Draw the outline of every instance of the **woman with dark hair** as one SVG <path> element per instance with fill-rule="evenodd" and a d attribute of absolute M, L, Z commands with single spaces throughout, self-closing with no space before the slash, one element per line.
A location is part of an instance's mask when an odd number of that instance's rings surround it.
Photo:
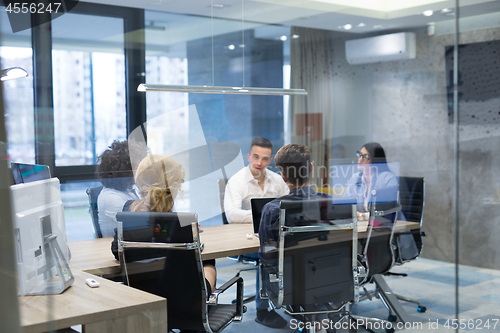
<path fill-rule="evenodd" d="M 353 175 L 348 184 L 348 195 L 356 197 L 358 205 L 358 219 L 363 220 L 368 219 L 369 205 L 372 200 L 372 197 L 375 193 L 379 199 L 383 196 L 382 200 L 387 200 L 389 196 L 392 201 L 396 199 L 398 188 L 398 180 L 392 173 L 388 167 L 385 152 L 381 145 L 375 142 L 366 143 L 357 153 L 358 159 L 358 168 L 359 172 Z"/>
<path fill-rule="evenodd" d="M 98 158 L 97 176 L 104 187 L 98 197 L 98 209 L 99 223 L 103 237 L 112 237 L 114 234 L 114 230 L 117 226 L 116 213 L 121 212 L 125 203 L 130 200 L 135 200 L 140 199 L 133 188 L 134 180 L 128 145 L 127 141 L 115 141 Z"/>
<path fill-rule="evenodd" d="M 369 206 L 375 194 L 377 202 L 389 202 L 397 199 L 399 188 L 399 180 L 390 170 L 388 166 L 385 151 L 379 143 L 371 142 L 366 144 L 357 152 L 358 160 L 358 168 L 359 172 L 352 176 L 348 184 L 348 192 L 356 197 L 358 205 L 358 220 L 369 220 Z M 397 236 L 400 255 L 409 258 L 415 258 L 418 254 L 418 250 L 413 236 L 409 233 L 401 233 Z M 406 220 L 404 215 L 401 211 L 397 213 L 397 220 Z M 394 215 L 385 216 L 387 221 L 393 220 Z M 377 218 L 378 223 L 385 220 L 383 217 Z"/>

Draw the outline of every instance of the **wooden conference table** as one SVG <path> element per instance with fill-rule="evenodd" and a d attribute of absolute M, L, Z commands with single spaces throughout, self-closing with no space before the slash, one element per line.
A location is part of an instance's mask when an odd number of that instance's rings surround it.
<path fill-rule="evenodd" d="M 98 276 L 111 276 L 120 274 L 120 264 L 113 256 L 110 249 L 111 238 L 102 238 L 68 243 L 72 254 L 70 264 L 75 280 L 72 286 L 60 295 L 46 296 L 25 296 L 19 297 L 21 324 L 24 333 L 34 333 L 60 329 L 81 324 L 85 333 L 102 332 L 159 332 L 163 333 L 167 332 L 166 299 L 112 281 Z M 247 234 L 253 234 L 252 224 L 231 224 L 205 227 L 200 235 L 201 240 L 205 245 L 202 254 L 203 259 L 213 259 L 258 252 L 259 242 L 257 237 L 247 238 Z M 418 223 L 397 221 L 396 232 L 420 228 Z M 100 283 L 99 288 L 90 288 L 85 283 L 85 279 L 91 277 Z M 358 222 L 358 237 L 363 238 L 366 231 L 366 223 Z"/>

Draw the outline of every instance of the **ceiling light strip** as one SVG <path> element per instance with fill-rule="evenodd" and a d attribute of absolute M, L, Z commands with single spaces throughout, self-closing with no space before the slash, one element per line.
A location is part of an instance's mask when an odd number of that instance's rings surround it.
<path fill-rule="evenodd" d="M 304 89 L 293 89 L 271 88 L 245 87 L 209 86 L 181 85 L 151 84 L 140 84 L 136 90 L 140 92 L 173 92 L 196 93 L 223 94 L 232 94 L 255 95 L 307 95 L 307 91 Z"/>

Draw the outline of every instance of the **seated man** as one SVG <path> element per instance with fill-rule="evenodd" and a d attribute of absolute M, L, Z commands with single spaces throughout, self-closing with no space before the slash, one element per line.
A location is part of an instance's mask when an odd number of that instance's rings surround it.
<path fill-rule="evenodd" d="M 268 254 L 266 249 L 275 248 L 279 238 L 280 212 L 280 202 L 283 200 L 310 200 L 332 198 L 327 194 L 314 191 L 310 183 L 310 177 L 313 167 L 310 157 L 310 152 L 308 147 L 304 145 L 294 144 L 289 144 L 281 148 L 275 155 L 275 162 L 281 173 L 281 176 L 290 190 L 289 194 L 278 198 L 266 204 L 263 209 L 259 231 L 260 246 L 259 255 L 263 265 L 270 266 L 277 266 L 277 256 Z"/>
<path fill-rule="evenodd" d="M 249 154 L 247 154 L 247 158 L 250 164 L 235 174 L 228 182 L 226 188 L 224 202 L 224 207 L 226 216 L 229 223 L 252 223 L 252 214 L 250 201 L 252 198 L 267 197 L 272 198 L 282 196 L 288 193 L 288 188 L 279 175 L 266 169 L 272 161 L 272 145 L 270 141 L 259 137 L 252 140 Z M 256 302 L 257 316 L 256 321 L 266 326 L 274 328 L 282 328 L 288 323 L 274 311 L 268 312 L 268 301 L 260 299 L 259 291 L 258 272 L 257 269 L 256 292 Z M 247 255 L 259 259 L 258 253 Z"/>
<path fill-rule="evenodd" d="M 288 188 L 279 175 L 273 172 L 266 170 L 272 160 L 272 145 L 270 141 L 264 138 L 259 137 L 252 140 L 249 154 L 247 154 L 247 158 L 250 164 L 233 175 L 227 184 L 224 199 L 224 208 L 227 219 L 229 223 L 252 223 L 252 216 L 250 200 L 253 198 L 267 197 L 272 198 L 282 196 L 288 193 Z"/>

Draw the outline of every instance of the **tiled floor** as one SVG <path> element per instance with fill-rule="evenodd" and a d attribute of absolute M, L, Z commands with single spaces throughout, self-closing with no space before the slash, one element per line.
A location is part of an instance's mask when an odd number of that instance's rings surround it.
<path fill-rule="evenodd" d="M 455 318 L 455 268 L 453 264 L 432 260 L 420 258 L 414 261 L 393 269 L 392 271 L 409 273 L 407 277 L 390 276 L 385 278 L 393 292 L 419 299 L 428 310 L 424 313 L 416 312 L 416 305 L 402 302 L 404 309 L 414 318 L 414 323 L 408 323 L 412 327 L 403 328 L 395 327 L 397 332 L 454 332 L 452 319 Z M 459 306 L 462 331 L 479 332 L 500 332 L 500 271 L 484 269 L 466 266 L 461 266 L 459 272 Z M 234 323 L 223 331 L 228 333 L 235 332 L 276 332 L 293 331 L 289 326 L 282 329 L 270 329 L 255 322 L 255 303 L 247 303 L 248 311 L 244 315 L 243 323 Z M 386 319 L 388 312 L 378 298 L 371 301 L 364 301 L 353 307 L 354 313 L 366 316 L 371 316 Z M 230 278 L 240 269 L 249 266 L 225 259 L 221 259 L 217 261 L 218 277 L 218 285 Z M 241 272 L 245 282 L 245 294 L 255 293 L 255 271 Z M 223 295 L 222 301 L 231 301 L 234 297 L 236 292 L 232 291 L 227 295 Z M 283 314 L 284 318 L 290 321 L 291 317 Z M 385 332 L 379 329 L 375 332 Z M 365 332 L 361 328 L 358 332 Z"/>

